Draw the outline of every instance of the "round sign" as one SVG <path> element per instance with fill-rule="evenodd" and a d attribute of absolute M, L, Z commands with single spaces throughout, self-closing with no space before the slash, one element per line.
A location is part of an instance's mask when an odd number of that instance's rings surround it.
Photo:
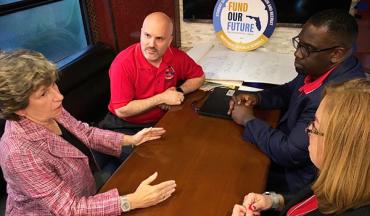
<path fill-rule="evenodd" d="M 256 49 L 268 41 L 268 39 L 272 34 L 276 25 L 276 18 L 277 18 L 275 5 L 272 0 L 218 0 L 215 6 L 213 14 L 213 23 L 215 31 L 218 37 L 226 47 L 236 51 L 248 51 Z"/>

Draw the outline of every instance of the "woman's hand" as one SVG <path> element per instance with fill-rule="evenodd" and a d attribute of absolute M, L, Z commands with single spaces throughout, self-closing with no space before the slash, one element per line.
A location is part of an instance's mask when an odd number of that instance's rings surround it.
<path fill-rule="evenodd" d="M 155 128 L 149 127 L 151 128 L 145 128 L 140 131 L 134 135 L 130 136 L 131 135 L 125 135 L 123 138 L 123 145 L 134 145 L 136 146 L 141 144 L 147 141 L 158 139 L 165 133 L 165 130 L 162 128 Z"/>
<path fill-rule="evenodd" d="M 146 179 L 142 181 L 134 193 L 130 194 L 127 195 L 127 198 L 131 205 L 131 209 L 139 208 L 143 208 L 155 205 L 169 198 L 175 190 L 176 184 L 174 180 L 171 180 L 163 182 L 153 186 L 149 185 L 152 182 L 157 178 L 158 173 L 156 171 L 155 173 Z"/>
<path fill-rule="evenodd" d="M 244 199 L 243 205 L 246 209 L 246 216 L 250 216 L 259 215 L 261 211 L 270 209 L 272 205 L 272 200 L 271 196 L 264 195 L 260 194 L 252 193 L 247 194 Z"/>
<path fill-rule="evenodd" d="M 247 212 L 246 208 L 242 205 L 235 204 L 233 209 L 232 216 L 245 216 L 246 212 Z"/>

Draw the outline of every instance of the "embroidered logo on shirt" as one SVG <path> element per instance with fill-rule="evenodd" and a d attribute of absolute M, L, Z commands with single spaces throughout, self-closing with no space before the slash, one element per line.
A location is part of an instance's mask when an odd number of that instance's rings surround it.
<path fill-rule="evenodd" d="M 174 68 L 172 66 L 168 66 L 165 70 L 165 78 L 166 80 L 170 80 L 174 78 L 175 72 Z"/>

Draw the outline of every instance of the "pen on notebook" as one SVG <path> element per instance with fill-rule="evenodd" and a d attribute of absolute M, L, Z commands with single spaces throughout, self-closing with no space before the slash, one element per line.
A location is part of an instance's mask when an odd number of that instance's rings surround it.
<path fill-rule="evenodd" d="M 253 87 L 256 88 L 265 89 L 272 88 L 278 86 L 277 84 L 268 83 L 260 82 L 245 82 L 243 81 L 242 85 L 245 86 Z"/>

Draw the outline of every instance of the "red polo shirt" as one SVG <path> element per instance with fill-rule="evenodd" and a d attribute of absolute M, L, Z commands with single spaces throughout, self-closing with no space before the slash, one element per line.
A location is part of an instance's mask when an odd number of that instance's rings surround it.
<path fill-rule="evenodd" d="M 304 94 L 308 94 L 320 87 L 325 80 L 329 75 L 335 68 L 336 67 L 334 67 L 330 69 L 324 74 L 317 79 L 313 81 L 311 80 L 312 78 L 310 75 L 306 76 L 304 80 L 304 85 L 299 88 L 298 90 Z"/>
<path fill-rule="evenodd" d="M 133 100 L 138 100 L 148 98 L 163 92 L 167 89 L 175 86 L 179 80 L 185 80 L 197 77 L 201 77 L 204 73 L 201 67 L 197 64 L 185 53 L 175 48 L 168 48 L 164 55 L 159 68 L 155 67 L 148 62 L 143 55 L 140 48 L 140 43 L 137 43 L 120 52 L 112 63 L 109 73 L 110 81 L 111 99 L 108 108 L 112 114 L 116 115 L 114 110 L 123 107 Z M 158 108 L 154 108 L 143 113 L 133 116 L 125 118 L 123 119 L 129 122 L 139 124 L 157 122 L 166 112 Z"/>

